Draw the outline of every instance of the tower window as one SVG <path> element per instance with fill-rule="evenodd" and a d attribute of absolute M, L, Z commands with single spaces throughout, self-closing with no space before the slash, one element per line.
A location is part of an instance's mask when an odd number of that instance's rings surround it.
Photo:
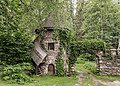
<path fill-rule="evenodd" d="M 48 43 L 48 50 L 54 50 L 54 43 Z"/>

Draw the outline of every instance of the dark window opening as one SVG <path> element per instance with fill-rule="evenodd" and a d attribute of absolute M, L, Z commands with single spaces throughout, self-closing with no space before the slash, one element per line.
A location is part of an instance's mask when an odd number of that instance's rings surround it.
<path fill-rule="evenodd" d="M 47 31 L 53 31 L 53 29 L 47 29 Z"/>
<path fill-rule="evenodd" d="M 44 27 L 47 31 L 52 31 L 50 32 L 54 31 L 52 27 Z"/>
<path fill-rule="evenodd" d="M 48 43 L 48 50 L 54 50 L 54 43 Z"/>

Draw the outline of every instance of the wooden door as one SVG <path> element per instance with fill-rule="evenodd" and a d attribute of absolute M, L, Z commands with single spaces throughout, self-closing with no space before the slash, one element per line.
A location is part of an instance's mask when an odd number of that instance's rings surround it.
<path fill-rule="evenodd" d="M 55 72 L 55 68 L 53 64 L 49 64 L 48 69 L 48 73 L 49 75 L 53 75 Z"/>

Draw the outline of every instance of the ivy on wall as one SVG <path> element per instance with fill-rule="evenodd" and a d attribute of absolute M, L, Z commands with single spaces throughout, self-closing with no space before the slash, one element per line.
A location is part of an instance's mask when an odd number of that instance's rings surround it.
<path fill-rule="evenodd" d="M 59 29 L 55 29 L 54 32 L 54 39 L 60 40 L 59 41 L 60 45 L 59 49 L 58 56 L 56 63 L 56 75 L 59 76 L 65 76 L 64 63 L 62 58 L 65 58 L 61 56 L 63 55 L 63 48 L 68 52 L 69 52 L 69 48 L 70 38 L 70 33 L 68 29 L 66 28 L 57 28 Z"/>
<path fill-rule="evenodd" d="M 63 52 L 62 51 L 62 50 L 63 49 L 60 45 L 58 55 L 56 63 L 56 75 L 59 76 L 65 76 L 64 65 L 64 63 L 62 57 Z"/>

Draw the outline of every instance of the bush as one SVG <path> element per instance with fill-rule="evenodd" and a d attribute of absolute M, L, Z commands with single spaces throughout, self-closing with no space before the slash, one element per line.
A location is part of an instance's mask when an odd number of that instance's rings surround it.
<path fill-rule="evenodd" d="M 0 48 L 0 60 L 6 64 L 10 65 L 14 65 L 19 63 L 28 62 L 30 61 L 30 56 L 32 44 L 31 40 L 31 36 L 26 32 L 18 31 L 14 31 L 16 32 L 8 32 L 0 34 L 0 45 L 1 43 Z"/>
<path fill-rule="evenodd" d="M 88 53 L 82 53 L 84 54 L 80 54 L 79 58 L 80 58 L 86 61 L 95 61 L 95 56 Z"/>
<path fill-rule="evenodd" d="M 62 76 L 65 76 L 64 65 L 63 58 L 62 60 L 62 56 L 63 52 L 62 54 L 62 48 L 61 47 L 59 48 L 60 52 L 58 53 L 58 57 L 56 63 L 56 76 L 60 76 L 58 77 Z"/>
<path fill-rule="evenodd" d="M 58 57 L 56 64 L 56 76 L 60 76 L 59 77 L 61 76 L 65 76 L 64 66 L 63 63 L 63 59 L 62 61 L 61 57 Z"/>
<path fill-rule="evenodd" d="M 2 72 L 1 75 L 1 79 L 4 80 L 11 80 L 12 82 L 16 82 L 20 84 L 26 82 L 30 82 L 31 81 L 29 76 L 27 75 L 30 69 L 31 69 L 31 65 L 28 63 L 22 63 L 24 64 L 10 65 L 9 65 L 2 67 L 1 72 Z"/>
<path fill-rule="evenodd" d="M 84 64 L 85 63 L 85 59 L 83 58 L 79 58 L 78 56 L 77 61 L 78 65 L 80 62 L 80 64 Z"/>
<path fill-rule="evenodd" d="M 96 67 L 95 63 L 87 62 L 86 62 L 83 67 L 88 70 L 89 70 L 93 73 L 96 73 L 97 71 L 96 72 Z"/>
<path fill-rule="evenodd" d="M 4 63 L 0 61 L 0 76 L 3 76 L 2 75 L 2 69 L 3 69 L 5 64 Z M 0 78 L 1 80 L 1 77 Z"/>

